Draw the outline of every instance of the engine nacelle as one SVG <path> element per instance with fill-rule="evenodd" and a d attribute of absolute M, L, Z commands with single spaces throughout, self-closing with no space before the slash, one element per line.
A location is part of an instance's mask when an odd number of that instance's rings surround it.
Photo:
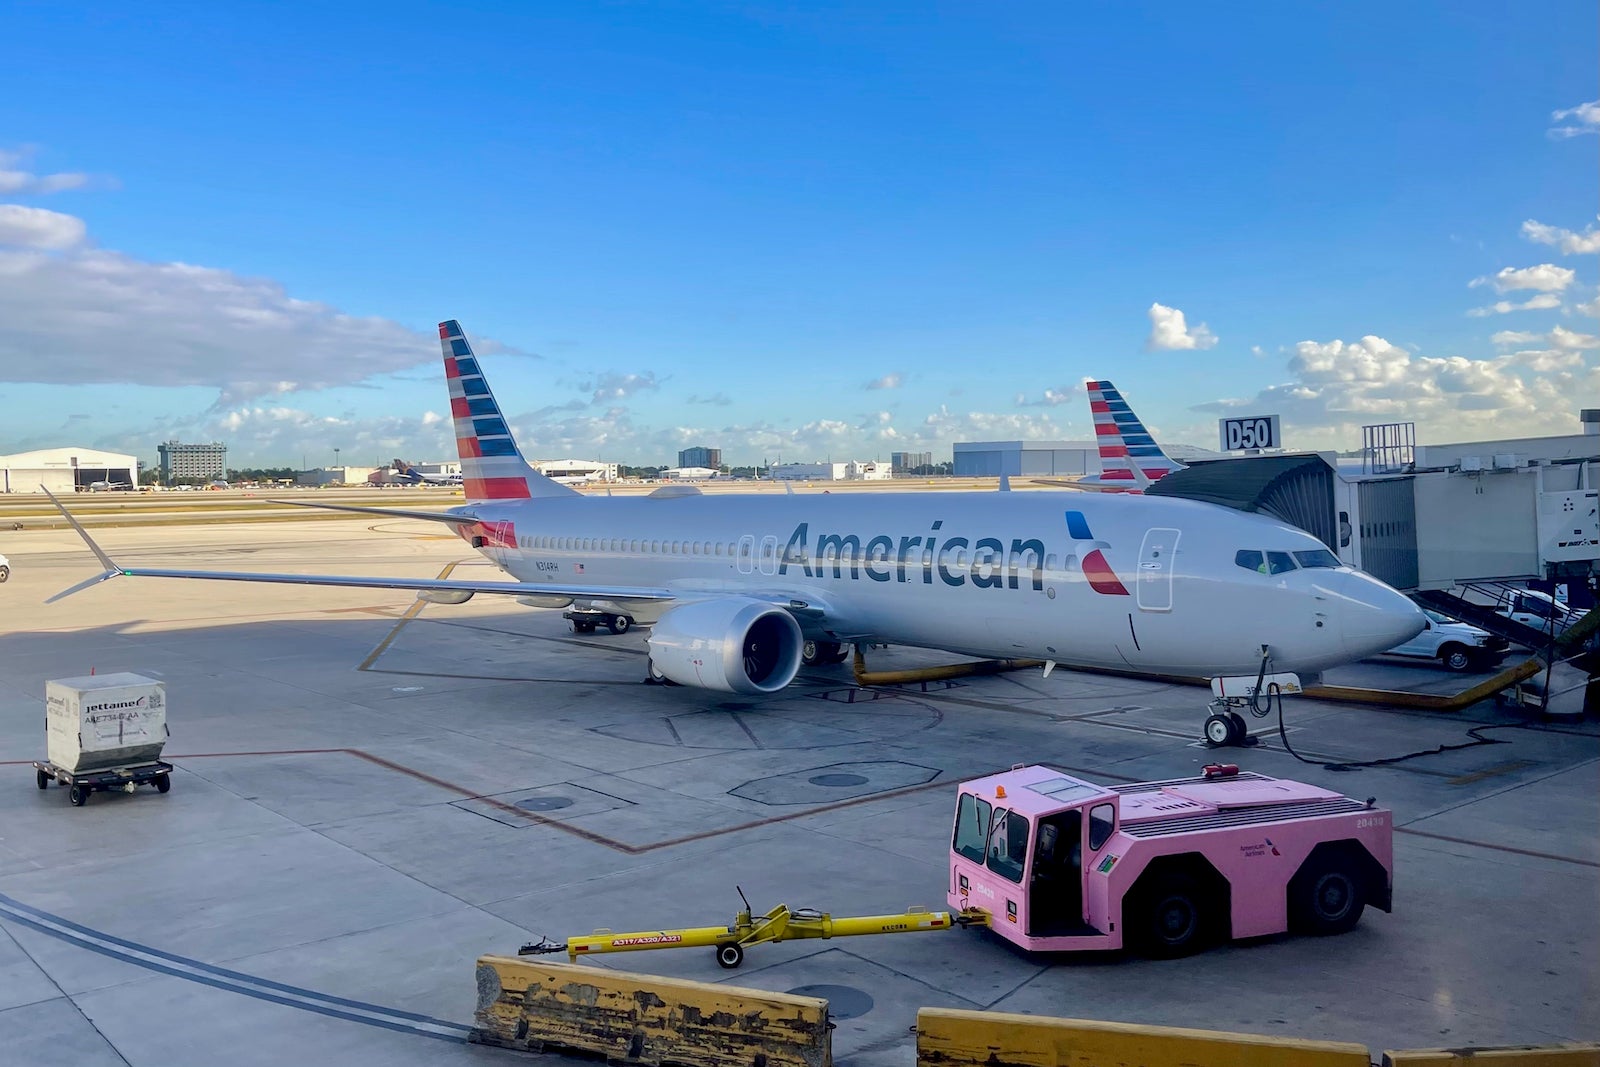
<path fill-rule="evenodd" d="M 680 604 L 663 613 L 648 638 L 649 656 L 653 670 L 677 684 L 741 694 L 769 694 L 785 688 L 796 676 L 801 662 L 802 632 L 787 610 L 750 597 L 728 596 Z"/>

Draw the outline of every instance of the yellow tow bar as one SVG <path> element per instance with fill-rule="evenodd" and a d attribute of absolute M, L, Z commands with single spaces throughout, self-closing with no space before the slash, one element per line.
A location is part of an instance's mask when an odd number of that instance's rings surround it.
<path fill-rule="evenodd" d="M 557 944 L 546 940 L 522 946 L 518 955 L 546 954 L 565 951 L 572 961 L 581 956 L 602 953 L 713 946 L 718 964 L 727 970 L 742 964 L 745 947 L 777 941 L 946 930 L 971 925 L 989 926 L 989 912 L 972 907 L 956 913 L 912 908 L 901 914 L 837 918 L 813 909 L 792 909 L 783 903 L 756 917 L 740 888 L 739 893 L 745 905 L 731 925 L 619 933 L 604 929 Z"/>

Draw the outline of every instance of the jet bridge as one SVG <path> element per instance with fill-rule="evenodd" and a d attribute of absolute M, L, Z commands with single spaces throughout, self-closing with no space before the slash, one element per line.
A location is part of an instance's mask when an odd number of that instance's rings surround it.
<path fill-rule="evenodd" d="M 1196 499 L 1272 516 L 1311 532 L 1345 561 L 1406 592 L 1444 591 L 1489 582 L 1562 581 L 1574 587 L 1579 602 L 1592 593 L 1600 558 L 1600 434 L 1421 449 L 1405 464 L 1374 464 L 1370 458 L 1343 461 L 1332 453 L 1289 453 L 1199 461 L 1150 485 L 1146 495 Z M 1437 458 L 1440 466 L 1422 467 L 1426 458 Z M 1511 445 L 1523 451 L 1498 451 Z"/>

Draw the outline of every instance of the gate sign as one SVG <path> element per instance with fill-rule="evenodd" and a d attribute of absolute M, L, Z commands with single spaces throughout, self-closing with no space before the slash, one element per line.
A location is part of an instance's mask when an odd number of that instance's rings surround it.
<path fill-rule="evenodd" d="M 1245 451 L 1281 448 L 1278 415 L 1228 418 L 1219 420 L 1221 444 L 1222 451 Z"/>

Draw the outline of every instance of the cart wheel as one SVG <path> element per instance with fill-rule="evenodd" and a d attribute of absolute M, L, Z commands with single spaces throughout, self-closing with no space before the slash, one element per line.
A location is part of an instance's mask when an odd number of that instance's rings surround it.
<path fill-rule="evenodd" d="M 627 632 L 631 628 L 632 620 L 629 616 L 622 615 L 611 616 L 608 622 L 608 628 L 613 635 L 621 635 Z"/>
<path fill-rule="evenodd" d="M 162 773 L 153 779 L 157 791 L 162 794 L 169 792 L 171 787 L 170 774 L 166 773 Z"/>
<path fill-rule="evenodd" d="M 72 805 L 81 807 L 85 805 L 89 798 L 90 790 L 88 786 L 81 784 L 75 783 L 70 786 L 69 797 Z"/>
<path fill-rule="evenodd" d="M 742 947 L 734 942 L 717 946 L 715 953 L 718 965 L 724 969 L 737 969 L 742 962 L 744 954 Z"/>
<path fill-rule="evenodd" d="M 52 778 L 48 773 L 41 769 L 36 771 L 36 777 L 37 785 L 40 790 L 47 790 Z"/>
<path fill-rule="evenodd" d="M 1234 726 L 1231 720 L 1224 714 L 1211 714 L 1206 718 L 1203 730 L 1204 739 L 1209 747 L 1222 747 L 1231 743 L 1234 739 Z"/>

